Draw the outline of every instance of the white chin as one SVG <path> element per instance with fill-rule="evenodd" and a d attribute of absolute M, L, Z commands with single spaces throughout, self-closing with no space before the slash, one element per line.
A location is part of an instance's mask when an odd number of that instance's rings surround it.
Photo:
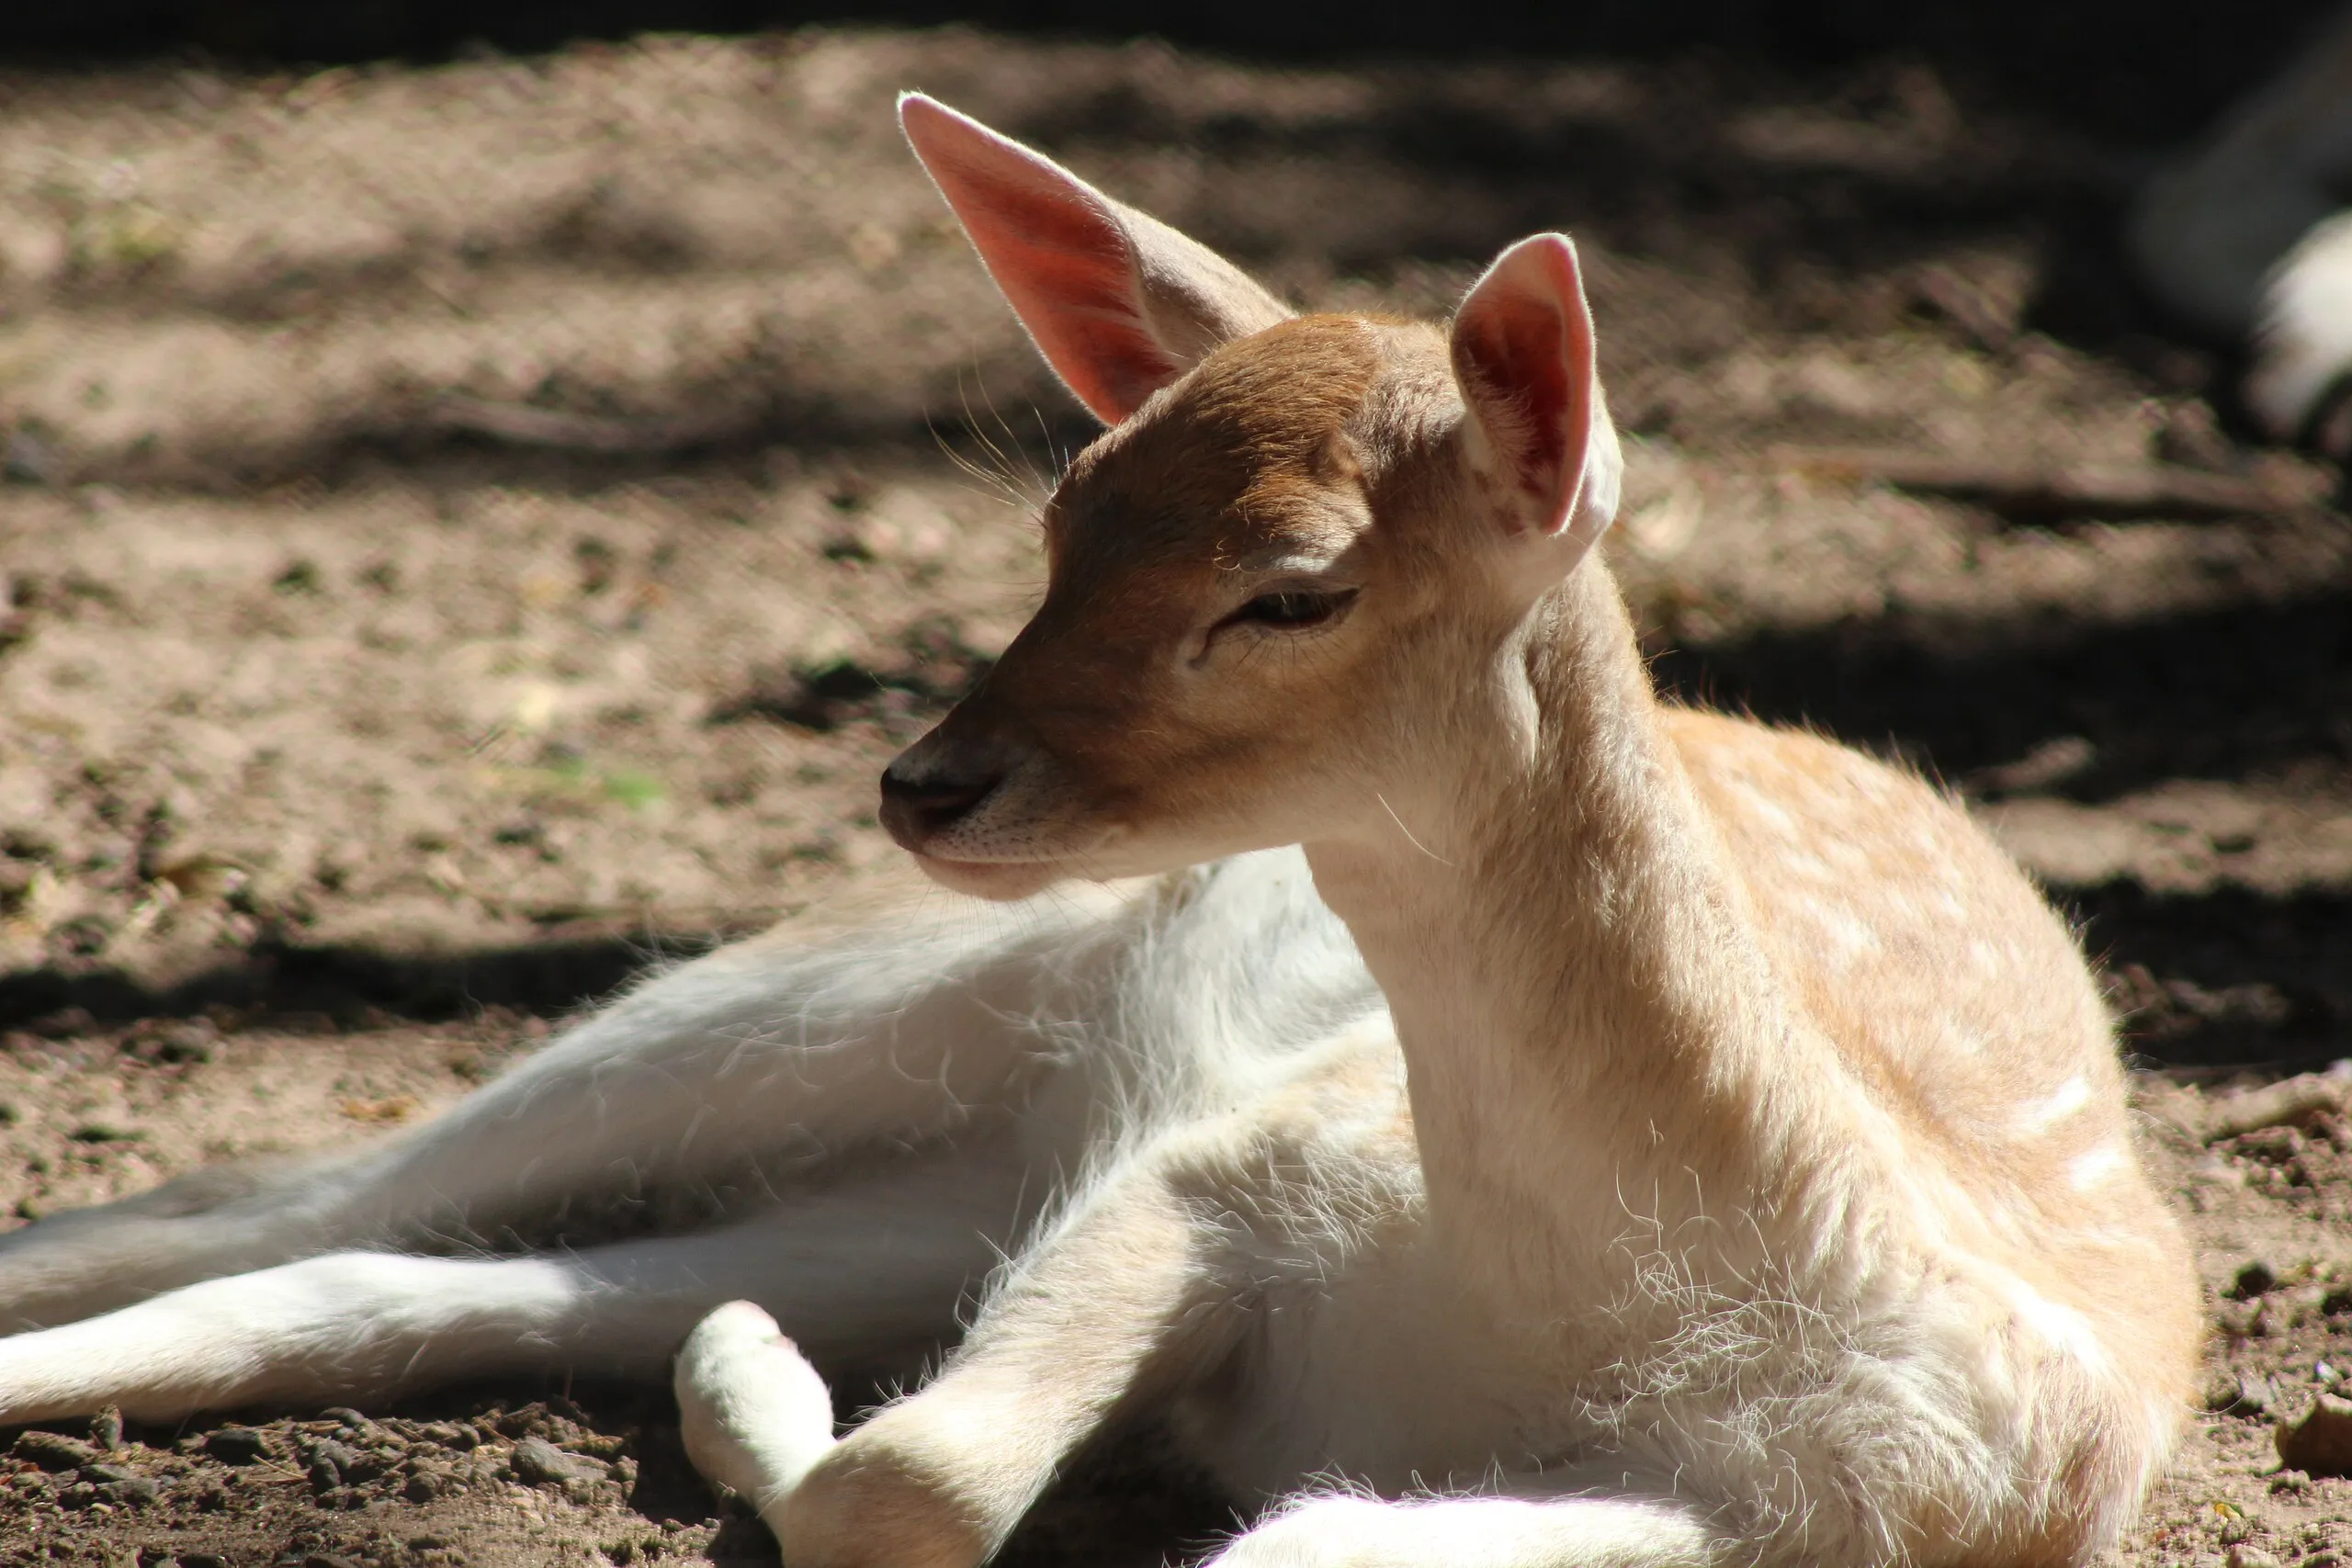
<path fill-rule="evenodd" d="M 920 869 L 935 883 L 950 890 L 995 901 L 1014 901 L 1031 897 L 1060 880 L 1065 874 L 1051 863 L 990 862 L 956 861 L 910 852 Z"/>

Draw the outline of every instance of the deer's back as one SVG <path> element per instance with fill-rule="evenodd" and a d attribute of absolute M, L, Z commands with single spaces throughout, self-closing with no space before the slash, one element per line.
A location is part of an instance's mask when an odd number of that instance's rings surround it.
<path fill-rule="evenodd" d="M 2120 1227 L 2145 1237 L 2151 1225 L 2169 1231 L 2133 1152 L 2110 1021 L 2074 934 L 2007 854 L 1951 799 L 1915 775 L 1809 735 L 1697 711 L 1669 710 L 1667 721 L 1699 795 L 1718 825 L 1772 960 L 1808 1014 L 1908 1141 L 1982 1200 L 1994 1223 L 2039 1247 L 2053 1229 Z"/>

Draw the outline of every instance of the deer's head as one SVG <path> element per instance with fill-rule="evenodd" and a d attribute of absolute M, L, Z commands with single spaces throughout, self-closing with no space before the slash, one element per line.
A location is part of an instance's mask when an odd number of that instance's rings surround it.
<path fill-rule="evenodd" d="M 943 884 L 995 897 L 1021 897 L 1063 876 L 1107 877 L 1159 871 L 1231 852 L 1374 829 L 1465 705 L 1488 705 L 1510 646 L 1547 592 L 1574 570 L 1614 515 L 1621 461 L 1594 373 L 1592 329 L 1572 244 L 1543 234 L 1509 247 L 1469 291 L 1449 328 L 1356 315 L 1297 315 L 1206 247 L 1105 197 L 1052 162 L 926 98 L 901 101 L 906 134 L 1039 349 L 1073 393 L 1111 428 L 1074 460 L 1044 511 L 1050 580 L 1043 605 L 978 687 L 883 774 L 883 821 Z"/>

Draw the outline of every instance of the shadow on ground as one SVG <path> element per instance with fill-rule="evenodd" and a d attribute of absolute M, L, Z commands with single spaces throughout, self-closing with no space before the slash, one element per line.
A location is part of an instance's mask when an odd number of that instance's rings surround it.
<path fill-rule="evenodd" d="M 748 929 L 679 931 L 600 929 L 553 933 L 542 941 L 411 955 L 356 946 L 263 942 L 175 984 L 152 985 L 114 967 L 52 964 L 0 976 L 0 1030 L 62 1035 L 142 1020 L 232 1010 L 249 1021 L 322 1019 L 345 1028 L 394 1020 L 432 1022 L 468 1018 L 492 1008 L 547 1017 L 568 1015 L 608 996 L 654 965 L 695 955 Z"/>
<path fill-rule="evenodd" d="M 2352 766 L 2352 595 L 2333 588 L 2295 599 L 2102 625 L 2071 614 L 1955 628 L 1900 615 L 1801 631 L 1770 631 L 1726 645 L 1665 649 L 1653 662 L 1662 686 L 1687 700 L 1747 712 L 1773 723 L 1811 725 L 1852 743 L 1901 755 L 1958 783 L 2070 737 L 2091 743 L 2083 766 L 2042 786 L 2084 802 L 2108 801 L 2173 777 L 2247 780 L 2295 768 Z"/>

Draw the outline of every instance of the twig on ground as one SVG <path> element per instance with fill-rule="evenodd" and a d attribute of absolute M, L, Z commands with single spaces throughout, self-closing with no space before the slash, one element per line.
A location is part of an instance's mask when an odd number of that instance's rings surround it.
<path fill-rule="evenodd" d="M 2352 1104 L 2352 1059 L 2337 1062 L 2323 1072 L 2306 1073 L 2282 1081 L 2217 1097 L 2206 1102 L 2190 1129 L 2201 1141 L 2210 1143 L 2263 1128 L 2297 1122 L 2323 1112 L 2341 1112 Z"/>
<path fill-rule="evenodd" d="M 1895 451 L 1782 446 L 1769 454 L 1776 468 L 1848 483 L 1883 483 L 1902 490 L 1973 501 L 2016 520 L 2041 521 L 2082 518 L 2276 515 L 2305 512 L 2324 505 L 2335 481 L 2315 465 L 2281 459 L 2247 473 L 2220 473 L 2163 463 L 2037 465 L 1986 457 L 1951 457 Z"/>

